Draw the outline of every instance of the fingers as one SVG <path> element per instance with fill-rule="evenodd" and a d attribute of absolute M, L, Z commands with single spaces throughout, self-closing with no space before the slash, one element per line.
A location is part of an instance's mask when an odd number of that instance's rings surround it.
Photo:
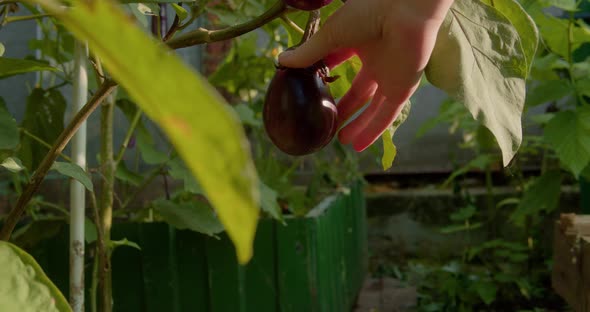
<path fill-rule="evenodd" d="M 366 118 L 370 118 L 370 122 L 358 125 L 362 127 L 355 135 L 352 141 L 353 147 L 356 151 L 361 152 L 376 141 L 381 135 L 399 115 L 402 110 L 404 105 L 417 88 L 417 83 L 416 85 L 407 87 L 390 87 L 385 90 L 380 90 L 385 94 L 386 100 L 374 110 L 370 112 L 372 115 Z M 365 113 L 364 111 L 361 116 Z"/>
<path fill-rule="evenodd" d="M 363 129 L 367 127 L 372 121 L 372 120 L 380 109 L 379 109 L 385 100 L 385 97 L 378 89 L 375 93 L 373 99 L 369 105 L 358 117 L 342 128 L 338 134 L 338 137 L 342 144 L 348 144 L 355 141 L 356 137 L 361 133 Z"/>
<path fill-rule="evenodd" d="M 279 57 L 279 63 L 285 67 L 301 68 L 310 66 L 340 48 L 348 48 L 359 47 L 364 42 L 372 40 L 380 35 L 380 27 L 375 19 L 371 10 L 363 1 L 355 0 L 350 0 L 327 19 L 325 24 L 307 41 L 295 49 L 283 52 Z"/>
<path fill-rule="evenodd" d="M 377 89 L 377 84 L 370 76 L 366 70 L 361 69 L 354 79 L 350 88 L 337 104 L 338 114 L 338 122 L 339 126 L 346 122 L 350 118 L 359 110 L 363 107 L 368 100 L 373 97 Z"/>
<path fill-rule="evenodd" d="M 332 69 L 337 66 L 344 62 L 356 54 L 355 50 L 351 48 L 344 48 L 331 53 L 324 58 L 324 62 L 327 67 L 328 65 L 328 68 Z"/>
<path fill-rule="evenodd" d="M 374 143 L 381 135 L 393 122 L 399 115 L 405 102 L 396 102 L 385 100 L 383 104 L 376 110 L 378 110 L 368 126 L 360 131 L 353 140 L 353 147 L 357 152 L 361 152 Z"/>

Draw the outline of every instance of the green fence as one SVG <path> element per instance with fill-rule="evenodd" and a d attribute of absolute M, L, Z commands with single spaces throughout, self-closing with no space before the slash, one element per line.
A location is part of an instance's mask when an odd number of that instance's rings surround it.
<path fill-rule="evenodd" d="M 286 226 L 271 220 L 262 220 L 259 224 L 255 241 L 254 257 L 246 267 L 237 264 L 233 247 L 225 235 L 217 239 L 186 230 L 177 230 L 163 223 L 137 223 L 115 224 L 112 235 L 114 240 L 126 238 L 141 245 L 141 250 L 119 246 L 112 258 L 114 310 L 127 312 L 140 311 L 208 311 L 212 312 L 319 311 L 349 311 L 362 284 L 367 265 L 367 235 L 364 197 L 360 183 L 351 188 L 350 194 L 340 194 L 327 198 L 304 218 L 286 218 Z M 67 297 L 68 277 L 67 230 L 65 226 L 58 236 L 41 244 L 31 252 L 49 276 Z M 87 267 L 87 285 L 90 286 L 91 263 Z"/>

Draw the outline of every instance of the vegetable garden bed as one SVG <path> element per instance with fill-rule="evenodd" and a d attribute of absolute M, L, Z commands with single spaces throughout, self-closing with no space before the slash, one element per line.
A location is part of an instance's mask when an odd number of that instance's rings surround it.
<path fill-rule="evenodd" d="M 218 239 L 187 230 L 177 230 L 165 223 L 118 223 L 114 225 L 112 235 L 113 240 L 127 239 L 138 244 L 142 250 L 131 248 L 117 248 L 112 257 L 114 310 L 128 312 L 139 311 L 347 311 L 353 306 L 364 277 L 367 265 L 365 202 L 361 183 L 356 183 L 347 194 L 341 193 L 328 197 L 303 217 L 285 217 L 286 226 L 271 219 L 261 220 L 258 227 L 252 260 L 244 267 L 238 265 L 233 245 L 224 233 Z M 67 297 L 68 292 L 67 229 L 63 227 L 59 234 L 50 240 L 37 245 L 31 252 L 51 279 Z M 87 270 L 87 289 L 90 289 L 91 264 Z M 87 305 L 91 299 L 87 293 Z"/>

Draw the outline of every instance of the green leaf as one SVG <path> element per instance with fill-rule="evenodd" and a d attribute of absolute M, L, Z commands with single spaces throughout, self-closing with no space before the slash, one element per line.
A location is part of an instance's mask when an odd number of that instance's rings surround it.
<path fill-rule="evenodd" d="M 558 113 L 550 120 L 545 129 L 544 138 L 552 147 L 563 164 L 569 168 L 577 178 L 581 171 L 587 166 L 590 161 L 590 107 L 580 107 L 575 111 L 563 111 Z"/>
<path fill-rule="evenodd" d="M 563 80 L 549 80 L 541 81 L 534 85 L 528 90 L 527 95 L 526 102 L 527 106 L 532 107 L 548 103 L 559 100 L 565 97 L 573 94 L 574 89 L 569 81 L 561 79 Z"/>
<path fill-rule="evenodd" d="M 468 223 L 467 222 L 463 224 L 456 224 L 444 227 L 439 230 L 440 233 L 445 234 L 450 234 L 467 231 L 474 230 L 479 228 L 484 224 L 477 222 L 479 223 L 472 223 L 474 224 Z"/>
<path fill-rule="evenodd" d="M 210 206 L 204 202 L 198 200 L 190 202 L 180 203 L 176 203 L 172 201 L 160 199 L 153 203 L 156 212 L 169 224 L 179 229 L 188 229 L 209 235 L 213 235 L 222 232 L 224 228 Z"/>
<path fill-rule="evenodd" d="M 56 286 L 52 283 L 32 256 L 13 244 L 4 241 L 0 241 L 0 277 L 0 311 L 45 311 L 49 312 L 58 311 L 72 311 L 67 302 Z"/>
<path fill-rule="evenodd" d="M 276 191 L 272 189 L 260 180 L 260 188 L 261 202 L 260 202 L 262 210 L 269 214 L 269 215 L 275 219 L 282 221 L 283 219 L 280 206 L 279 206 L 277 201 L 278 195 Z"/>
<path fill-rule="evenodd" d="M 521 227 L 525 221 L 527 216 L 537 216 L 543 211 L 550 212 L 557 208 L 561 191 L 562 176 L 559 171 L 550 171 L 535 179 L 528 187 L 527 187 L 519 204 L 510 217 L 510 220 Z"/>
<path fill-rule="evenodd" d="M 149 3 L 153 4 L 164 3 L 189 3 L 197 1 L 195 0 L 118 0 L 118 2 L 123 3 Z"/>
<path fill-rule="evenodd" d="M 5 103 L 4 99 L 0 96 L 0 150 L 13 149 L 18 145 L 19 141 L 19 133 L 17 123 L 8 110 Z"/>
<path fill-rule="evenodd" d="M 341 64 L 330 72 L 330 76 L 340 76 L 337 80 L 329 84 L 331 94 L 336 99 L 340 98 L 346 94 L 350 88 L 353 81 L 356 75 L 360 70 L 362 63 L 358 57 L 354 56 L 345 62 Z"/>
<path fill-rule="evenodd" d="M 59 173 L 74 179 L 81 183 L 88 191 L 93 192 L 93 185 L 91 179 L 89 175 L 86 171 L 76 164 L 72 163 L 64 162 L 54 162 L 50 169 L 55 170 Z"/>
<path fill-rule="evenodd" d="M 5 159 L 4 159 L 0 165 L 11 172 L 16 173 L 22 171 L 24 168 L 21 161 L 17 158 L 13 157 L 9 157 Z"/>
<path fill-rule="evenodd" d="M 455 212 L 450 215 L 450 219 L 453 221 L 463 221 L 469 219 L 475 215 L 476 211 L 476 207 L 472 205 L 468 205 L 468 206 L 462 208 Z"/>
<path fill-rule="evenodd" d="M 487 306 L 494 302 L 498 290 L 497 285 L 489 281 L 477 281 L 473 286 L 480 297 L 484 302 Z"/>
<path fill-rule="evenodd" d="M 537 49 L 539 38 L 539 33 L 534 21 L 516 0 L 483 0 L 483 2 L 491 6 L 504 15 L 512 24 L 518 32 L 524 54 L 527 64 L 527 73 L 530 72 Z"/>
<path fill-rule="evenodd" d="M 502 14 L 479 1 L 465 0 L 456 0 L 446 17 L 439 32 L 434 50 L 426 69 L 427 78 L 435 86 L 442 89 L 454 98 L 464 103 L 475 119 L 479 120 L 494 134 L 502 151 L 504 166 L 510 162 L 522 142 L 522 133 L 521 118 L 525 97 L 525 78 L 528 72 L 527 63 L 518 31 Z"/>
<path fill-rule="evenodd" d="M 125 238 L 121 240 L 113 240 L 109 241 L 109 245 L 110 245 L 112 249 L 116 249 L 118 247 L 122 246 L 126 246 L 134 248 L 138 250 L 141 250 L 140 246 L 137 243 L 130 241 L 126 238 Z"/>
<path fill-rule="evenodd" d="M 396 131 L 406 120 L 409 115 L 411 108 L 411 102 L 407 101 L 404 105 L 401 112 L 394 122 L 384 132 L 381 137 L 383 143 L 383 147 L 382 166 L 384 171 L 389 169 L 392 165 L 394 160 L 397 153 L 397 149 L 393 142 L 393 137 Z"/>
<path fill-rule="evenodd" d="M 2 57 L 4 55 L 5 51 L 5 47 L 0 41 L 0 57 Z"/>
<path fill-rule="evenodd" d="M 577 5 L 576 0 L 542 0 L 543 5 L 547 6 L 551 6 L 562 9 L 568 11 L 576 11 L 577 9 Z"/>
<path fill-rule="evenodd" d="M 448 186 L 454 179 L 474 169 L 484 170 L 488 166 L 494 161 L 493 156 L 486 154 L 481 154 L 467 163 L 466 165 L 452 172 L 451 174 L 443 184 L 444 187 Z"/>
<path fill-rule="evenodd" d="M 179 21 L 182 21 L 188 17 L 188 12 L 180 5 L 176 3 L 172 3 L 172 6 L 178 17 Z"/>
<path fill-rule="evenodd" d="M 143 182 L 144 178 L 139 174 L 128 169 L 122 160 L 118 165 L 116 169 L 115 177 L 120 180 L 128 183 L 135 186 L 138 186 Z"/>
<path fill-rule="evenodd" d="M 262 121 L 258 118 L 256 118 L 254 111 L 248 106 L 244 104 L 239 104 L 235 106 L 234 107 L 234 108 L 236 112 L 243 124 L 246 124 L 255 127 L 261 127 L 262 125 Z"/>
<path fill-rule="evenodd" d="M 184 191 L 186 191 L 195 194 L 202 194 L 203 190 L 202 188 L 181 159 L 177 158 L 169 162 L 170 168 L 169 173 L 172 178 L 178 179 L 183 181 Z"/>
<path fill-rule="evenodd" d="M 89 244 L 95 241 L 96 241 L 97 237 L 98 237 L 97 230 L 96 226 L 93 221 L 88 218 L 85 218 L 85 228 L 84 226 L 85 232 L 85 240 L 87 244 Z"/>
<path fill-rule="evenodd" d="M 239 262 L 244 264 L 252 257 L 252 248 L 259 212 L 259 189 L 256 171 L 250 156 L 249 143 L 237 116 L 218 93 L 197 73 L 181 61 L 179 57 L 140 29 L 137 25 L 129 23 L 128 17 L 110 0 L 91 2 L 71 1 L 72 5 L 66 11 L 52 1 L 44 1 L 40 4 L 62 22 L 78 40 L 87 42 L 93 54 L 101 58 L 103 64 L 114 79 L 121 83 L 130 96 L 141 108 L 143 112 L 161 127 L 193 174 L 197 178 L 234 244 Z"/>
<path fill-rule="evenodd" d="M 0 57 L 0 79 L 16 75 L 30 72 L 43 71 L 57 71 L 57 69 L 45 63 L 37 61 L 21 59 L 8 58 L 4 57 Z"/>
<path fill-rule="evenodd" d="M 61 92 L 55 89 L 48 91 L 38 88 L 32 91 L 27 100 L 25 112 L 21 127 L 45 142 L 52 145 L 64 129 L 64 116 L 67 103 Z M 49 150 L 49 149 L 28 136 L 21 137 L 21 146 L 18 152 L 18 156 L 27 168 L 36 169 Z"/>

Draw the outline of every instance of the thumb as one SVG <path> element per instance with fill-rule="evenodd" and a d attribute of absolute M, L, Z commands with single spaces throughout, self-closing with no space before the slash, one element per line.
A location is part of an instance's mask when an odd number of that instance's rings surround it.
<path fill-rule="evenodd" d="M 378 35 L 378 31 L 374 32 L 371 29 L 374 23 L 368 22 L 362 26 L 356 21 L 360 20 L 370 18 L 363 0 L 359 1 L 355 0 L 348 0 L 343 6 L 328 18 L 323 26 L 308 40 L 295 49 L 283 52 L 279 56 L 279 64 L 287 67 L 300 68 L 311 66 L 331 53 L 341 48 L 354 48 Z"/>

